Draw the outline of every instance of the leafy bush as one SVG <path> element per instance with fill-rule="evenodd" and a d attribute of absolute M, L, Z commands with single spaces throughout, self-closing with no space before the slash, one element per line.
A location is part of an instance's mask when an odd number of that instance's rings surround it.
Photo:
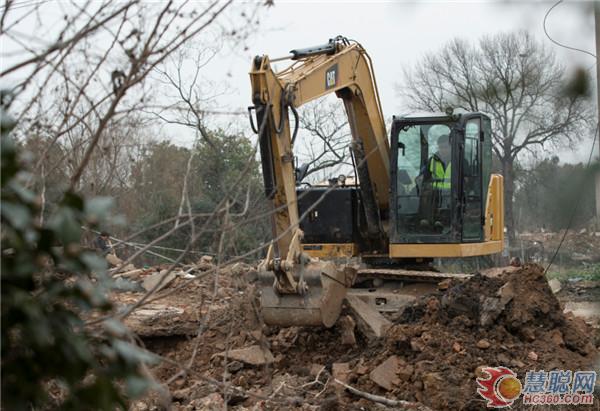
<path fill-rule="evenodd" d="M 69 409 L 104 409 L 127 408 L 126 399 L 143 393 L 152 382 L 144 376 L 141 365 L 152 361 L 154 357 L 127 341 L 127 328 L 112 318 L 91 326 L 84 321 L 93 313 L 107 314 L 113 307 L 106 296 L 110 285 L 105 261 L 94 253 L 80 247 L 81 225 L 97 225 L 108 216 L 111 200 L 103 198 L 87 200 L 71 192 L 66 193 L 53 214 L 43 226 L 39 224 L 39 198 L 25 186 L 24 181 L 27 177 L 16 142 L 9 136 L 12 121 L 2 108 L 0 112 L 1 140 L 1 218 L 2 224 L 1 299 L 2 408 L 6 410 L 29 410 L 33 407 Z"/>

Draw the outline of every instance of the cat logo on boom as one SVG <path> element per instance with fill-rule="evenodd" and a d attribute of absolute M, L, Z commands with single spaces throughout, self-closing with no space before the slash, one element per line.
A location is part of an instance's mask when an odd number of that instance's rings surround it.
<path fill-rule="evenodd" d="M 336 64 L 330 68 L 326 71 L 326 89 L 329 89 L 335 87 L 337 83 L 337 64 Z"/>

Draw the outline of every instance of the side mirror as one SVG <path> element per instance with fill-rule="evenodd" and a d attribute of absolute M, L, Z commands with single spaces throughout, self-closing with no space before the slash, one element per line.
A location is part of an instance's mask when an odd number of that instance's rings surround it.
<path fill-rule="evenodd" d="M 405 156 L 405 149 L 406 147 L 404 143 L 400 142 L 398 142 L 398 148 L 402 150 L 402 156 Z"/>
<path fill-rule="evenodd" d="M 310 165 L 305 163 L 295 170 L 296 174 L 296 184 L 299 184 L 306 176 L 308 172 L 309 166 Z"/>

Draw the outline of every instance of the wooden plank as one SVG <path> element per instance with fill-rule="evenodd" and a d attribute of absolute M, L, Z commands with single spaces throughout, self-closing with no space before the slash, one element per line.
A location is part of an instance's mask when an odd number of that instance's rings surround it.
<path fill-rule="evenodd" d="M 132 270 L 116 274 L 112 277 L 116 278 L 120 277 L 129 278 L 135 278 L 139 277 L 141 273 L 142 273 L 146 270 L 142 269 L 134 269 Z"/>
<path fill-rule="evenodd" d="M 375 309 L 361 300 L 358 296 L 348 295 L 345 297 L 350 309 L 354 315 L 359 329 L 367 338 L 371 340 L 381 338 L 387 331 L 391 327 L 392 323 L 384 317 Z"/>
<path fill-rule="evenodd" d="M 150 303 L 136 310 L 124 320 L 124 324 L 134 333 L 142 337 L 150 337 L 173 336 L 195 336 L 198 332 L 199 321 L 191 313 L 187 312 L 181 307 L 162 304 Z"/>

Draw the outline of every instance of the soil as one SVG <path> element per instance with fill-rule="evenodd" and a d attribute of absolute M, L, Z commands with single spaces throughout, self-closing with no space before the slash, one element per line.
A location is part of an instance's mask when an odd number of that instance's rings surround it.
<path fill-rule="evenodd" d="M 562 305 L 552 292 L 539 265 L 527 265 L 521 268 L 497 272 L 492 276 L 478 274 L 465 281 L 453 280 L 447 289 L 423 296 L 402 312 L 387 316 L 393 323 L 385 337 L 375 341 L 369 341 L 355 329 L 355 345 L 343 345 L 341 341 L 350 321 L 343 321 L 331 328 L 270 327 L 262 324 L 258 311 L 258 292 L 248 278 L 253 268 L 222 270 L 217 281 L 218 290 L 213 301 L 214 275 L 192 282 L 178 278 L 160 293 L 168 293 L 176 287 L 181 289 L 157 302 L 165 306 L 176 306 L 185 313 L 180 318 L 195 325 L 193 334 L 187 327 L 176 327 L 177 320 L 172 320 L 174 332 L 152 336 L 148 333 L 141 339 L 147 349 L 167 358 L 150 370 L 158 381 L 167 384 L 169 395 L 154 393 L 133 403 L 133 410 L 171 409 L 177 410 L 214 409 L 264 409 L 275 410 L 378 409 L 384 406 L 350 394 L 333 381 L 333 376 L 362 391 L 392 399 L 404 400 L 437 410 L 479 410 L 485 408 L 485 401 L 476 392 L 476 378 L 482 366 L 505 366 L 516 372 L 522 382 L 527 371 L 560 369 L 587 370 L 598 368 L 599 331 L 571 313 L 564 314 Z M 274 361 L 263 365 L 251 365 L 242 361 L 227 359 L 227 351 L 252 346 L 271 353 Z M 371 380 L 371 372 L 394 355 L 398 364 L 388 390 Z M 132 299 L 134 292 L 114 295 L 117 301 Z M 190 366 L 186 373 L 176 363 Z M 517 399 L 514 408 L 523 407 Z M 350 315 L 346 309 L 341 316 Z M 196 337 L 199 328 L 203 331 Z"/>

